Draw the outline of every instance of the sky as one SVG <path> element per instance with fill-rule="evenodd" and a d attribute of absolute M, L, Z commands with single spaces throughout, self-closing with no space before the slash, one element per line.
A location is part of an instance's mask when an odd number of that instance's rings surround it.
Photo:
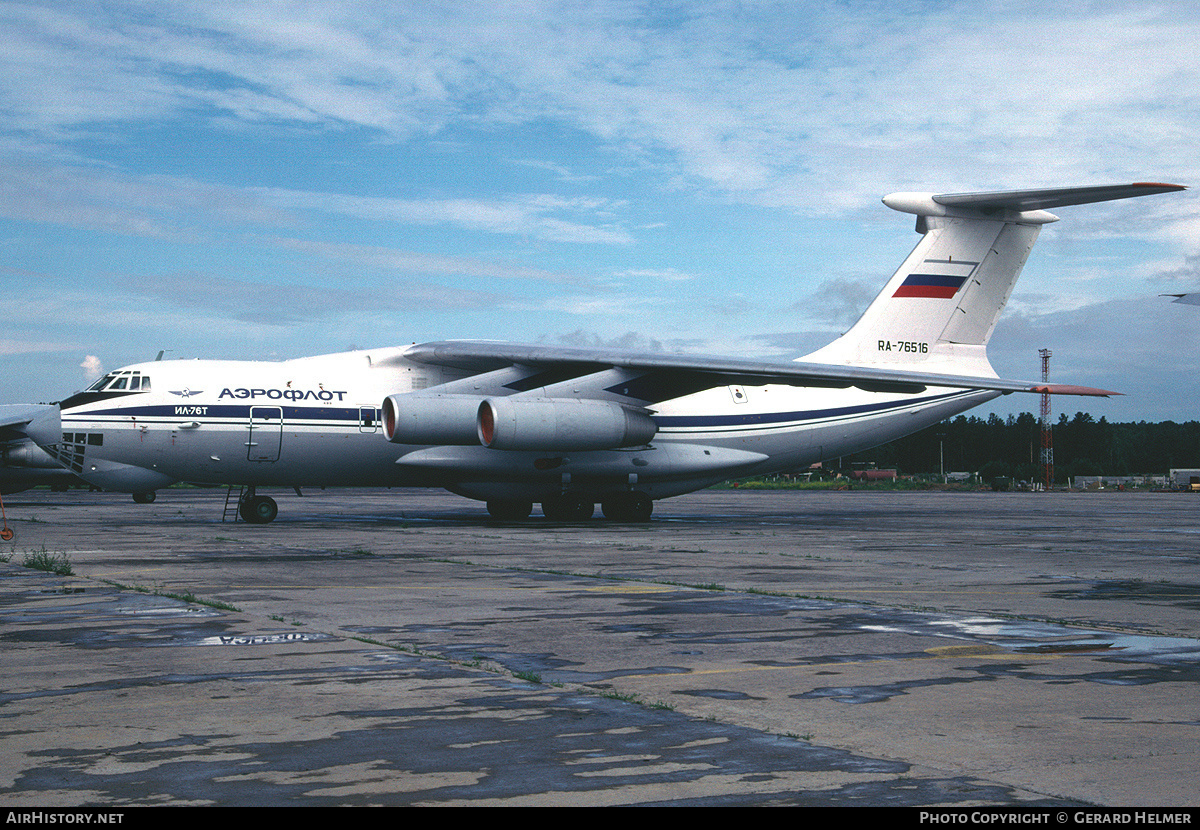
<path fill-rule="evenodd" d="M 884 208 L 880 197 L 895 191 L 953 192 L 1152 181 L 1200 186 L 1200 8 L 1191 3 L 1044 2 L 496 2 L 7 2 L 0 4 L 0 404 L 58 400 L 107 370 L 153 358 L 275 359 L 458 337 L 790 360 L 824 345 L 851 325 L 918 240 L 911 216 Z M 1200 419 L 1200 310 L 1159 295 L 1200 291 L 1200 188 L 1181 193 L 1055 210 L 1062 221 L 1045 227 L 994 335 L 988 354 L 1002 378 L 1039 379 L 1039 348 L 1052 349 L 1050 380 L 1119 390 L 1120 399 L 1055 398 L 1054 410 L 1122 421 Z M 1037 397 L 1011 395 L 976 414 L 1037 412 Z"/>

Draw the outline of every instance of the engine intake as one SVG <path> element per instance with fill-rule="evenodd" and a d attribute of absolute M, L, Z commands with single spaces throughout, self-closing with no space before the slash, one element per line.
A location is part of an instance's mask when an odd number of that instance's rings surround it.
<path fill-rule="evenodd" d="M 487 448 L 503 450 L 568 451 L 600 450 L 643 445 L 649 442 L 657 432 L 657 425 L 647 413 L 607 401 L 543 398 L 504 397 L 485 399 L 477 408 L 477 440 Z"/>

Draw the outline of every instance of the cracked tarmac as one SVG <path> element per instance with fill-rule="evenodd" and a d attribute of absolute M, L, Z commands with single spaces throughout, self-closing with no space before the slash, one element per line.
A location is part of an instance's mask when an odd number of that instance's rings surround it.
<path fill-rule="evenodd" d="M 153 505 L 136 505 L 121 495 L 32 491 L 4 501 L 16 537 L 0 570 L 0 792 L 9 806 L 200 805 L 837 805 L 1196 806 L 1200 725 L 1200 517 L 1195 496 L 1160 493 L 947 493 L 707 491 L 659 503 L 651 524 L 491 522 L 481 506 L 437 491 L 327 491 L 281 501 L 280 519 L 268 526 L 220 523 L 223 490 L 165 490 Z M 73 577 L 22 568 L 24 554 L 43 550 L 69 557 Z"/>

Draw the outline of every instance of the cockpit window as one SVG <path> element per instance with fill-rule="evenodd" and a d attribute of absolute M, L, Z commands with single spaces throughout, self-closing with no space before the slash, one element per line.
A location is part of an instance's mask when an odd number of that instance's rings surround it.
<path fill-rule="evenodd" d="M 126 370 L 109 373 L 86 389 L 89 392 L 114 391 L 149 391 L 151 387 L 149 376 L 143 376 L 140 372 Z"/>
<path fill-rule="evenodd" d="M 127 370 L 112 371 L 83 390 L 59 402 L 63 410 L 79 405 L 88 404 L 118 396 L 149 392 L 151 388 L 150 377 L 142 374 L 139 370 Z"/>

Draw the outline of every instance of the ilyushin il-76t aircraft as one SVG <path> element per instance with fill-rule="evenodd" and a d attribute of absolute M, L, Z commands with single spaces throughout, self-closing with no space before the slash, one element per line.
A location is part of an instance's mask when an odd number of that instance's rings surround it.
<path fill-rule="evenodd" d="M 985 355 L 988 341 L 1043 224 L 1058 220 L 1048 209 L 1183 190 L 1178 184 L 1138 184 L 957 194 L 895 193 L 882 199 L 889 208 L 916 215 L 917 245 L 852 328 L 825 348 L 791 362 L 576 349 L 477 341 L 443 341 L 278 361 L 159 360 L 124 367 L 53 406 L 7 407 L 0 414 L 0 429 L 29 438 L 84 481 L 148 501 L 156 490 L 179 481 L 242 486 L 239 515 L 250 523 L 270 523 L 279 509 L 262 487 L 430 486 L 485 502 L 492 517 L 523 520 L 537 503 L 551 521 L 590 518 L 598 502 L 610 520 L 649 521 L 654 500 L 694 491 L 727 479 L 792 469 L 886 443 L 1010 392 L 1106 395 L 1105 390 L 999 379 Z"/>

